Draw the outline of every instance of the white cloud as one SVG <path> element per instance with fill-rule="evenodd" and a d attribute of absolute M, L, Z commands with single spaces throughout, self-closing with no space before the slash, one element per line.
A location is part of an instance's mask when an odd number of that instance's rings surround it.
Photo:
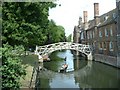
<path fill-rule="evenodd" d="M 93 19 L 94 15 L 93 17 L 94 13 L 94 5 L 92 4 L 97 3 L 99 3 L 99 9 L 100 13 L 99 11 L 100 15 L 101 15 L 115 8 L 116 6 L 116 1 L 114 0 L 59 0 L 58 3 L 62 5 L 61 6 L 57 6 L 56 8 L 50 10 L 49 15 L 50 13 L 50 17 L 49 18 L 54 20 L 57 23 L 55 24 L 62 25 L 65 29 L 65 31 L 67 36 L 72 33 L 73 33 L 74 26 L 78 24 L 78 20 L 80 16 L 83 17 L 83 11 L 88 11 L 88 18 L 89 20 Z"/>

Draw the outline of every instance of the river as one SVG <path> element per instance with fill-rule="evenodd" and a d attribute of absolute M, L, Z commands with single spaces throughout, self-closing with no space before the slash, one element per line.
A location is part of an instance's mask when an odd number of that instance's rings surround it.
<path fill-rule="evenodd" d="M 55 88 L 119 88 L 120 78 L 120 69 L 115 68 L 111 66 L 103 64 L 98 62 L 92 61 L 88 61 L 83 57 L 74 56 L 70 50 L 66 50 L 62 51 L 57 51 L 51 54 L 50 57 L 51 61 L 49 62 L 44 62 L 43 64 L 44 68 L 46 68 L 45 70 L 41 71 L 40 72 L 37 85 L 38 88 L 48 88 L 46 89 Z M 66 56 L 66 62 L 68 65 L 68 67 L 66 73 L 59 73 L 58 71 L 65 62 L 64 59 Z"/>

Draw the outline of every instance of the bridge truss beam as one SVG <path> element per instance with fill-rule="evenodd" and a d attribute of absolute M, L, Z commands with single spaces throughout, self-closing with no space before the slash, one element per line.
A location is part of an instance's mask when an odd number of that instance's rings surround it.
<path fill-rule="evenodd" d="M 42 55 L 42 57 L 55 51 L 65 49 L 75 50 L 85 54 L 86 55 L 87 55 L 88 60 L 92 60 L 93 59 L 92 54 L 92 49 L 90 45 L 81 44 L 77 43 L 67 42 L 58 42 L 60 43 L 56 43 L 43 46 L 36 46 L 35 54 L 37 55 L 41 55 L 38 57 L 41 57 Z"/>

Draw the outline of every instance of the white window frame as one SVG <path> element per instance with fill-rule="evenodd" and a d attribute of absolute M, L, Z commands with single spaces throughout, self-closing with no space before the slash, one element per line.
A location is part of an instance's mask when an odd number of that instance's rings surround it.
<path fill-rule="evenodd" d="M 108 31 L 105 27 L 105 36 L 109 37 L 108 36 Z"/>
<path fill-rule="evenodd" d="M 93 37 L 94 39 L 94 31 L 92 31 Z"/>
<path fill-rule="evenodd" d="M 112 51 L 113 51 L 113 44 L 112 40 L 109 44 L 109 50 Z"/>
<path fill-rule="evenodd" d="M 84 34 L 85 33 L 81 32 L 81 39 L 84 39 Z"/>
<path fill-rule="evenodd" d="M 94 48 L 95 44 L 94 41 L 92 45 Z"/>
<path fill-rule="evenodd" d="M 104 18 L 104 21 L 106 21 L 109 17 L 107 14 Z"/>
<path fill-rule="evenodd" d="M 102 42 L 99 42 L 99 50 L 103 50 L 103 47 Z M 102 46 L 101 47 L 101 45 L 102 45 Z"/>
<path fill-rule="evenodd" d="M 87 31 L 87 38 L 90 39 L 89 37 L 89 33 Z"/>
<path fill-rule="evenodd" d="M 110 35 L 113 36 L 113 30 L 111 25 L 110 30 Z"/>
<path fill-rule="evenodd" d="M 107 46 L 106 42 L 103 42 L 103 48 L 105 51 Z"/>
<path fill-rule="evenodd" d="M 99 37 L 102 37 L 102 32 L 103 31 L 99 30 Z"/>
<path fill-rule="evenodd" d="M 90 31 L 90 37 L 92 40 L 92 31 Z"/>
<path fill-rule="evenodd" d="M 116 13 L 114 13 L 112 14 L 113 18 L 116 18 Z"/>

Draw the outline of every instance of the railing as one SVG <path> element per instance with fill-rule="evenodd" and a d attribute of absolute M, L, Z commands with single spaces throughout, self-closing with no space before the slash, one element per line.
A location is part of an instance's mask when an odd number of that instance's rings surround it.
<path fill-rule="evenodd" d="M 36 50 L 35 53 L 40 55 L 43 56 L 47 54 L 51 53 L 57 50 L 67 49 L 76 50 L 85 54 L 88 55 L 91 53 L 92 53 L 92 49 L 91 49 L 90 45 L 81 44 L 69 42 L 58 42 L 60 43 L 56 43 L 42 46 L 36 46 Z"/>

